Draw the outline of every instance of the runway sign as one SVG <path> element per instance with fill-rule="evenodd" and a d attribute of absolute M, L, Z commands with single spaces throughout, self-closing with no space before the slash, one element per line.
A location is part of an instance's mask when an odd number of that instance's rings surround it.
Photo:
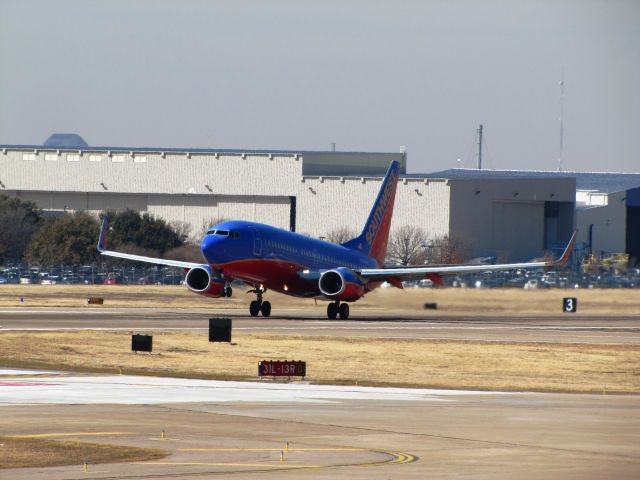
<path fill-rule="evenodd" d="M 209 342 L 231 342 L 232 322 L 231 318 L 209 318 Z"/>
<path fill-rule="evenodd" d="M 563 299 L 563 312 L 575 313 L 577 310 L 577 298 L 573 297 L 566 297 L 564 298 Z"/>
<path fill-rule="evenodd" d="M 270 376 L 274 377 L 279 376 L 299 376 L 306 377 L 306 362 L 302 361 L 271 361 L 261 361 L 258 365 L 258 374 L 260 377 L 265 376 Z"/>
<path fill-rule="evenodd" d="M 153 337 L 150 335 L 132 335 L 132 351 L 152 352 L 152 341 Z"/>
<path fill-rule="evenodd" d="M 87 300 L 87 304 L 94 305 L 101 305 L 104 303 L 104 299 L 101 297 L 88 297 Z"/>

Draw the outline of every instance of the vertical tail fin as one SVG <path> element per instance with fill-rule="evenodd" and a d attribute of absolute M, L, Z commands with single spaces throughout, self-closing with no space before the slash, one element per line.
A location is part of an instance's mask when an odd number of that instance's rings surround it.
<path fill-rule="evenodd" d="M 361 234 L 357 237 L 349 241 L 341 244 L 348 248 L 361 251 L 376 259 L 381 266 L 384 263 L 387 247 L 397 185 L 398 180 L 400 163 L 394 160 L 390 165 L 382 182 L 378 195 Z"/>

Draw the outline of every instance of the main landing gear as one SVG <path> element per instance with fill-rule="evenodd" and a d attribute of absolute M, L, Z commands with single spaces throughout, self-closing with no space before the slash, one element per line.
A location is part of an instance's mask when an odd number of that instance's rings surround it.
<path fill-rule="evenodd" d="M 265 291 L 262 287 L 258 287 L 253 290 L 248 291 L 247 293 L 256 293 L 257 299 L 251 302 L 249 308 L 250 315 L 255 318 L 260 312 L 265 317 L 269 317 L 271 312 L 271 305 L 269 301 L 263 301 L 262 296 Z"/>
<path fill-rule="evenodd" d="M 327 317 L 330 319 L 336 319 L 338 315 L 343 321 L 349 318 L 349 305 L 346 303 L 341 303 L 338 301 L 327 304 Z"/>
<path fill-rule="evenodd" d="M 225 287 L 222 288 L 221 293 L 221 297 L 231 297 L 233 292 L 233 291 L 230 285 L 226 283 Z"/>

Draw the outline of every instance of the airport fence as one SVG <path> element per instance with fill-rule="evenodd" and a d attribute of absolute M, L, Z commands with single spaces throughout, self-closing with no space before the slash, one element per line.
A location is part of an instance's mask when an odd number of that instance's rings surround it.
<path fill-rule="evenodd" d="M 184 275 L 181 268 L 157 266 L 110 266 L 106 264 L 96 265 L 60 265 L 38 266 L 19 264 L 0 265 L 0 284 L 114 284 L 137 285 L 149 284 L 162 285 L 180 285 L 183 281 Z"/>
<path fill-rule="evenodd" d="M 0 265 L 0 284 L 112 284 L 135 285 L 181 285 L 185 279 L 182 269 L 173 267 L 129 265 L 117 266 L 104 264 L 94 265 L 61 265 L 39 266 L 20 264 Z M 542 270 L 526 270 L 491 272 L 444 277 L 445 285 L 452 287 L 485 288 L 640 288 L 640 269 L 635 268 L 622 271 L 612 267 L 601 267 L 588 272 L 572 270 L 546 272 Z M 429 279 L 404 283 L 406 287 L 426 288 L 435 286 Z"/>

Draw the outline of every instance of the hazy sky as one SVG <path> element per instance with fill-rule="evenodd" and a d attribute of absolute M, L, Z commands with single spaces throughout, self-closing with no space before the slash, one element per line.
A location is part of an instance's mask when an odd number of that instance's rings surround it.
<path fill-rule="evenodd" d="M 484 154 L 486 167 L 520 169 L 557 169 L 559 152 L 560 78 L 564 68 L 564 170 L 640 171 L 640 0 L 597 0 L 337 1 L 150 0 L 146 1 L 0 0 L 0 144 L 41 144 L 52 132 L 77 132 L 91 145 L 290 149 L 328 150 L 335 141 L 339 150 L 394 151 L 406 144 L 410 173 L 473 165 L 477 124 L 484 123 L 488 149 Z"/>

